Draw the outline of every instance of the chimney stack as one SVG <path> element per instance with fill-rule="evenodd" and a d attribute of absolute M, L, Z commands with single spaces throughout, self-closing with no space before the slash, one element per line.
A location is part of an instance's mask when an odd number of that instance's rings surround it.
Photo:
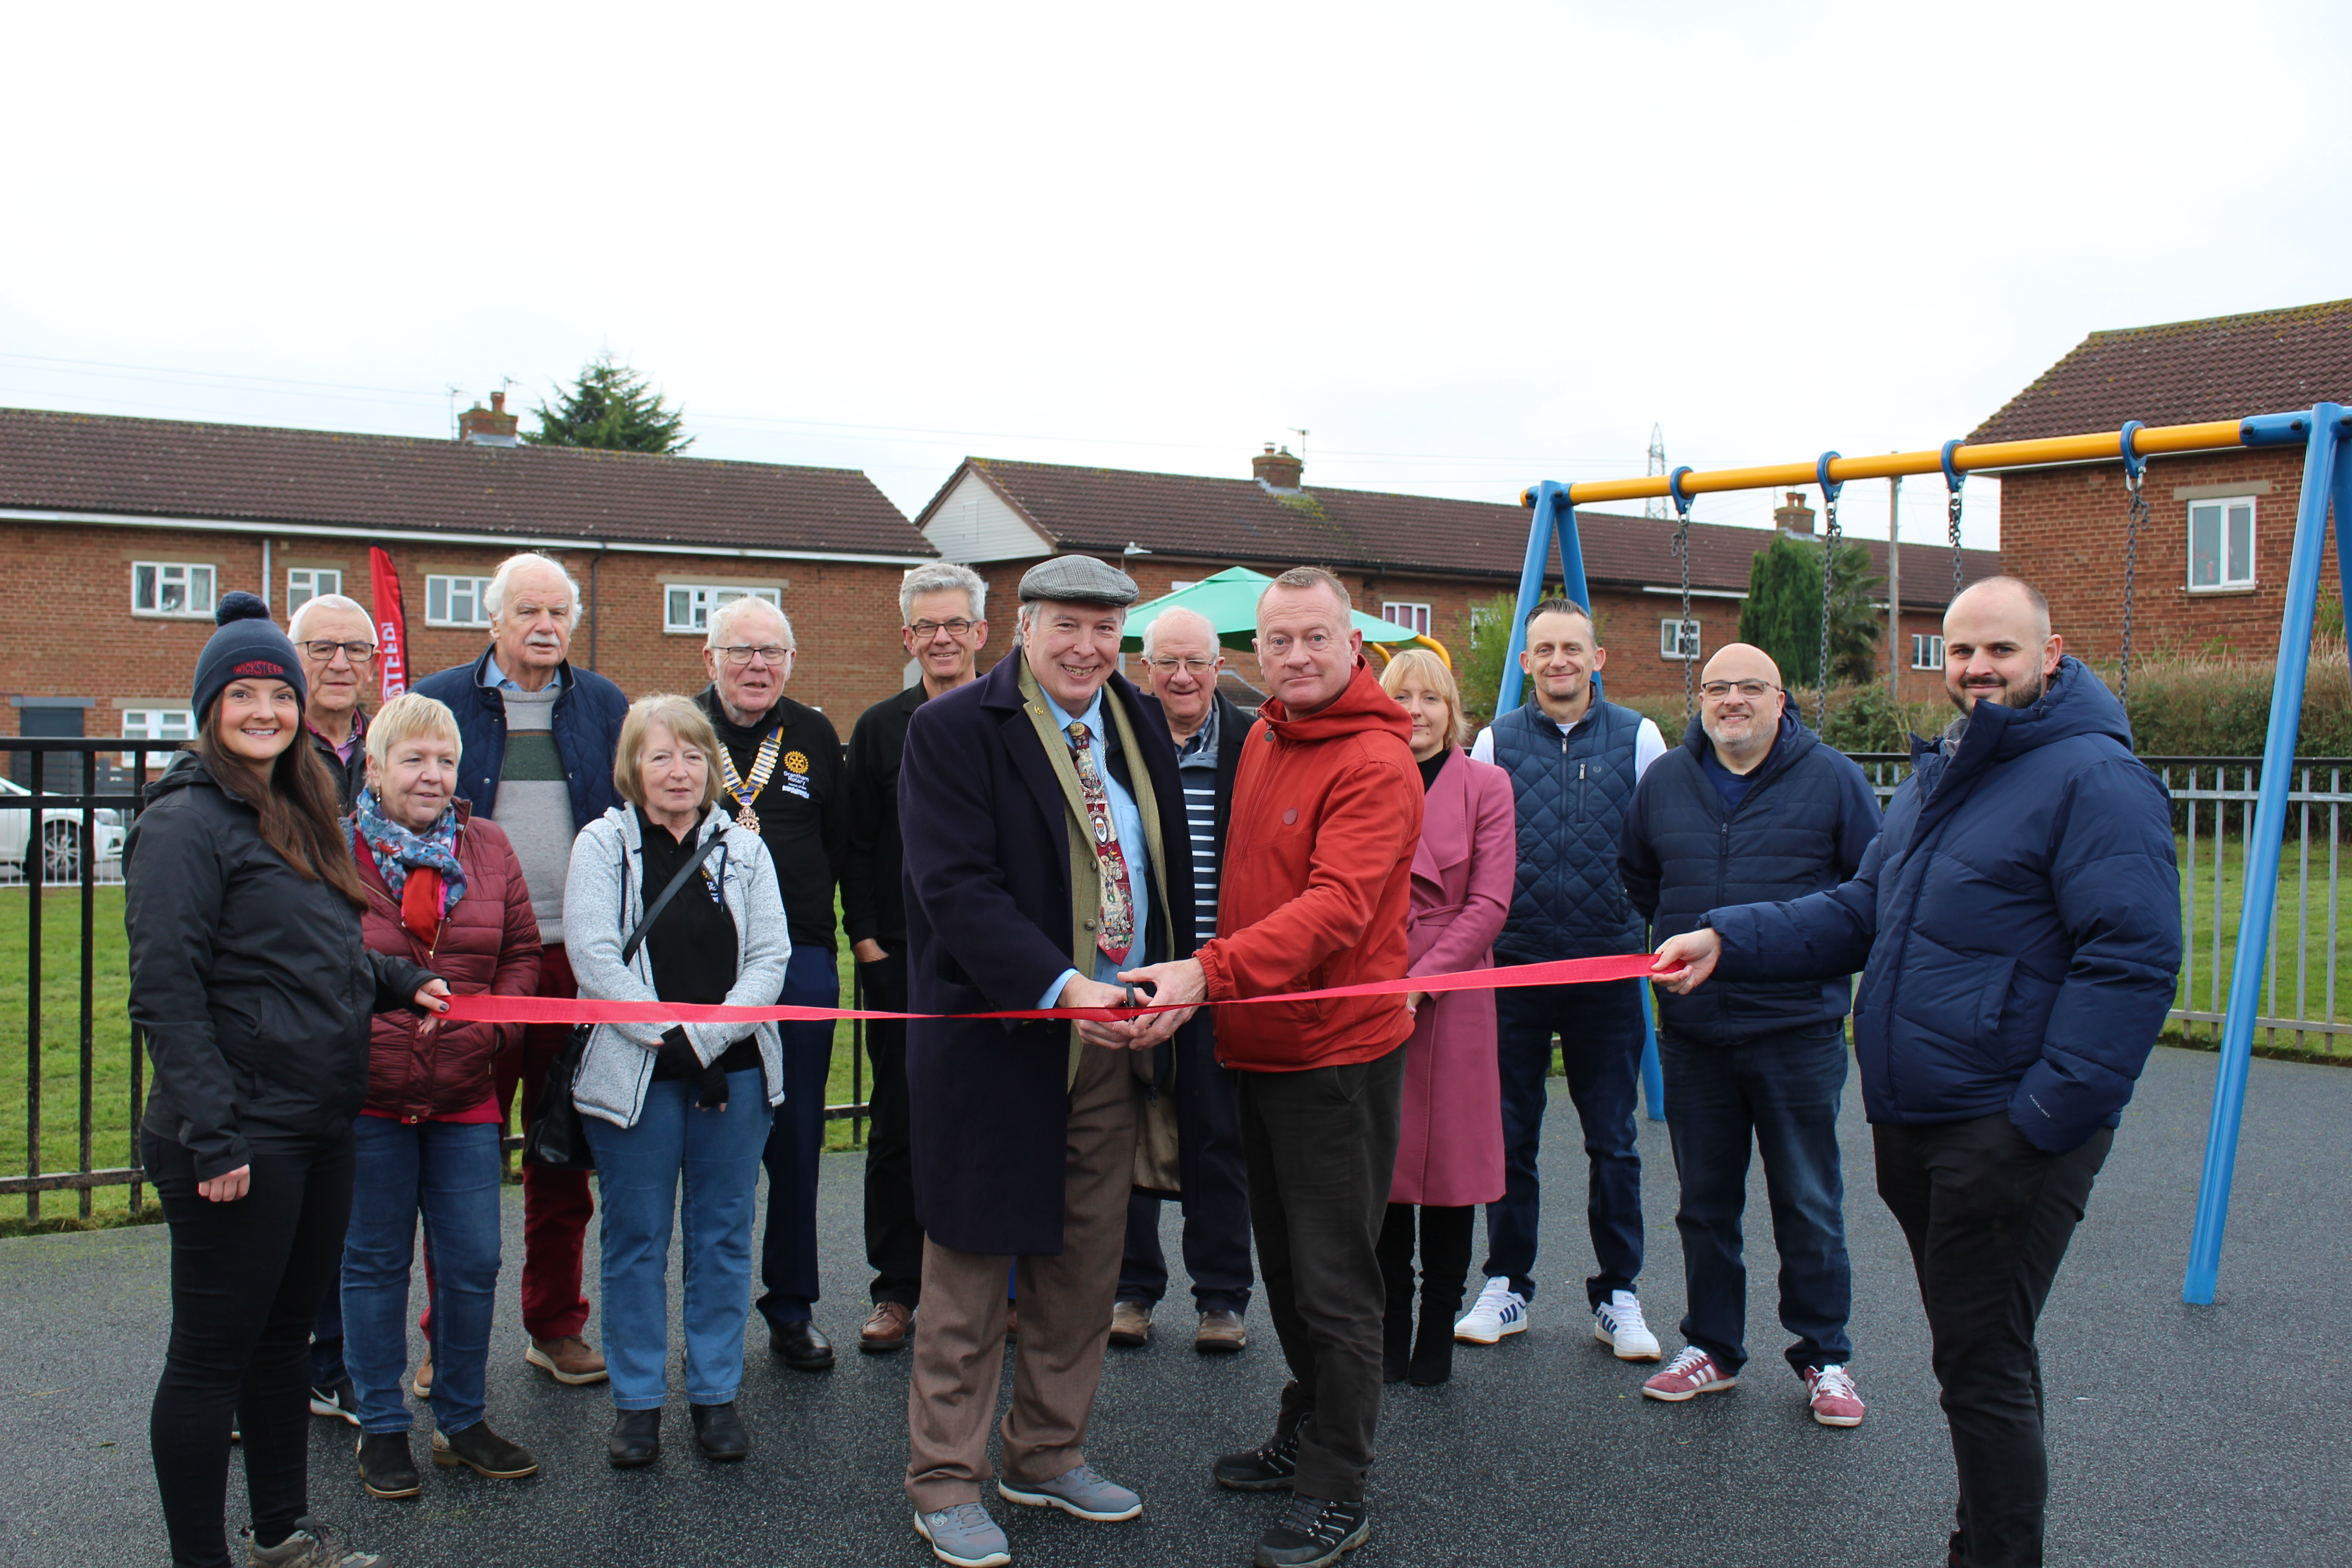
<path fill-rule="evenodd" d="M 1799 533 L 1812 534 L 1816 512 L 1806 503 L 1805 494 L 1801 491 L 1787 491 L 1787 504 L 1775 510 L 1773 515 L 1775 528 Z"/>
<path fill-rule="evenodd" d="M 519 447 L 519 416 L 505 411 L 505 392 L 501 390 L 490 393 L 490 406 L 486 409 L 478 403 L 459 416 L 459 439 L 464 443 L 499 447 Z"/>
<path fill-rule="evenodd" d="M 1301 488 L 1303 460 L 1290 454 L 1286 447 L 1277 449 L 1275 444 L 1268 442 L 1262 454 L 1252 458 L 1253 476 L 1263 488 L 1278 492 L 1295 492 Z"/>

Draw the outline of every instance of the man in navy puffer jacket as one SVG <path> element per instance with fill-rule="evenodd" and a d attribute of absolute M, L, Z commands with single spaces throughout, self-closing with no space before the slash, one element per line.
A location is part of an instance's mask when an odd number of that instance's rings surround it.
<path fill-rule="evenodd" d="M 1954 601 L 1945 618 L 1947 689 L 1961 714 L 1939 743 L 1914 742 L 1916 773 L 1892 801 L 1881 836 L 1853 881 L 1798 900 L 1711 910 L 1702 927 L 1661 947 L 1657 968 L 1688 967 L 1669 984 L 1683 994 L 1718 971 L 1725 980 L 1864 973 L 1854 1017 L 1857 1055 L 1874 1142 L 1879 1191 L 1902 1225 L 1913 1254 L 1958 1468 L 1958 1502 L 1950 1561 L 1974 1568 L 2040 1563 L 2048 1483 L 2035 1324 L 2122 1112 L 2170 1005 L 2181 953 L 2179 890 L 2168 796 L 2131 752 L 2126 716 L 2096 676 L 2063 654 L 2042 595 L 2013 578 L 1980 581 Z"/>

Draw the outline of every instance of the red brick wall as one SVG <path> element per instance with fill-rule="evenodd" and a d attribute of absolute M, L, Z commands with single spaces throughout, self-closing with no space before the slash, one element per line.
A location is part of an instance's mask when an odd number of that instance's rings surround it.
<path fill-rule="evenodd" d="M 210 621 L 131 615 L 131 561 L 212 563 L 220 592 L 258 589 L 262 577 L 261 538 L 209 531 L 12 523 L 0 527 L 0 694 L 92 698 L 86 733 L 118 733 L 117 699 L 155 700 L 184 708 L 195 658 L 213 628 Z M 557 554 L 587 591 L 594 609 L 575 636 L 571 657 L 615 680 L 632 697 L 665 688 L 691 693 L 703 686 L 699 637 L 663 631 L 663 579 L 779 584 L 802 651 L 789 693 L 825 710 L 845 737 L 863 708 L 900 689 L 905 657 L 898 637 L 897 593 L 903 568 L 878 564 L 576 552 Z M 405 542 L 394 549 L 407 616 L 412 679 L 476 658 L 488 642 L 486 629 L 426 626 L 426 574 L 489 575 L 510 549 Z M 371 603 L 367 548 L 357 542 L 290 537 L 271 540 L 271 602 L 282 614 L 289 567 L 340 568 L 346 595 Z M 0 732 L 17 733 L 17 709 L 0 707 Z"/>

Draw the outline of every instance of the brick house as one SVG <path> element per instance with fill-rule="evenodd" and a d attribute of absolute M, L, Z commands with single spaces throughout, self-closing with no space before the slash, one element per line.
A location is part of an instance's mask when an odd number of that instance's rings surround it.
<path fill-rule="evenodd" d="M 1272 447 L 1252 458 L 1252 479 L 1223 479 L 967 458 L 915 519 L 942 556 L 971 564 L 991 582 L 993 603 L 1008 605 L 1020 574 L 1037 561 L 1060 552 L 1091 553 L 1124 566 L 1150 598 L 1235 564 L 1271 573 L 1301 563 L 1324 565 L 1346 580 L 1359 609 L 1427 633 L 1457 653 L 1467 648 L 1471 615 L 1500 594 L 1515 594 L 1531 517 L 1521 506 L 1304 486 L 1302 459 Z M 1609 654 L 1607 689 L 1618 698 L 1680 696 L 1679 569 L 1671 551 L 1672 521 L 1580 510 L 1579 532 L 1597 622 Z M 1696 523 L 1691 530 L 1693 612 L 1700 657 L 1734 639 L 1754 556 L 1772 537 L 1759 529 Z M 1950 552 L 1934 545 L 1905 544 L 1903 561 L 1905 634 L 1937 632 L 1950 582 Z M 1796 497 L 1775 515 L 1780 525 L 1810 535 L 1815 514 Z M 1992 552 L 1967 551 L 1964 570 L 1969 581 L 1998 570 Z M 1886 542 L 1860 541 L 1871 552 L 1874 574 L 1885 575 Z M 1940 662 L 1921 686 L 1920 695 L 1940 689 Z M 986 657 L 1001 657 L 1012 637 L 993 636 Z M 1256 676 L 1251 658 L 1238 658 L 1244 679 Z"/>
<path fill-rule="evenodd" d="M 2134 417 L 2152 426 L 2204 422 L 2306 408 L 2319 401 L 2352 402 L 2352 299 L 2296 308 L 2093 333 L 1969 435 L 1969 441 L 2006 441 L 2115 430 Z M 2151 514 L 2138 543 L 2134 595 L 2134 660 L 2168 651 L 2227 650 L 2268 657 L 2276 647 L 2304 455 L 2301 447 L 2164 456 L 2149 459 L 2144 486 Z M 2001 559 L 2005 569 L 2042 589 L 2071 652 L 2111 671 L 2120 656 L 2127 503 L 2120 459 L 2005 471 L 2001 476 Z M 2322 570 L 2323 613 L 2341 627 L 2332 540 Z"/>
<path fill-rule="evenodd" d="M 387 548 L 401 576 L 413 678 L 476 658 L 488 637 L 479 595 L 499 560 L 523 548 L 552 554 L 582 583 L 586 611 L 571 654 L 631 692 L 700 689 L 699 649 L 709 608 L 747 592 L 775 600 L 792 617 L 802 651 L 791 694 L 830 711 L 845 734 L 858 711 L 903 685 L 895 596 L 902 572 L 936 552 L 863 473 L 843 470 L 518 445 L 514 419 L 498 399 L 463 417 L 460 439 L 445 441 L 20 410 L 0 410 L 0 589 L 1 733 L 175 738 L 187 733 L 190 677 L 219 595 L 240 588 L 267 598 L 280 621 L 310 594 L 339 592 L 370 605 L 369 546 Z"/>

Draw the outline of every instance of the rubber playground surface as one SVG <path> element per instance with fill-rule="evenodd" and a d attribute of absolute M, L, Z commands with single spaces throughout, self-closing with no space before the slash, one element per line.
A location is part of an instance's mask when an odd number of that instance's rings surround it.
<path fill-rule="evenodd" d="M 1843 1129 L 1855 1285 L 1855 1373 L 1870 1415 L 1852 1432 L 1814 1426 L 1781 1359 L 1761 1179 L 1750 1183 L 1750 1365 L 1738 1390 L 1670 1407 L 1637 1396 L 1643 1368 L 1619 1363 L 1593 1342 L 1583 1307 L 1582 1159 L 1566 1092 L 1556 1082 L 1544 1159 L 1548 1216 L 1530 1331 L 1491 1348 L 1461 1347 L 1450 1385 L 1389 1390 L 1372 1484 L 1373 1535 L 1349 1566 L 1940 1564 L 1953 1477 L 1906 1253 L 1871 1186 L 1867 1132 L 1851 1084 Z M 2344 1564 L 2352 1551 L 2352 1070 L 2255 1060 L 2218 1303 L 2191 1309 L 2178 1299 L 2216 1058 L 2158 1049 L 2051 1300 L 2042 1331 L 2053 1479 L 2048 1559 L 2053 1564 Z M 378 1502 L 361 1491 L 351 1456 L 354 1428 L 315 1421 L 311 1489 L 316 1510 L 393 1568 L 457 1563 L 553 1568 L 649 1563 L 924 1565 L 900 1492 L 908 1356 L 864 1357 L 850 1347 L 865 1305 L 858 1154 L 825 1157 L 820 1216 L 828 1290 L 817 1319 L 843 1352 L 835 1371 L 799 1375 L 772 1360 L 754 1318 L 742 1401 L 754 1451 L 740 1466 L 709 1466 L 692 1451 L 682 1393 L 674 1393 L 658 1464 L 621 1475 L 602 1461 L 611 1407 L 603 1388 L 562 1389 L 524 1365 L 508 1284 L 490 1371 L 490 1419 L 543 1459 L 539 1478 L 507 1484 L 429 1467 L 421 1500 Z M 167 1563 L 145 1432 L 168 1317 L 166 1233 L 160 1226 L 0 1241 L 0 1563 Z M 1285 1373 L 1261 1308 L 1252 1307 L 1252 1348 L 1234 1358 L 1195 1356 L 1180 1277 L 1148 1350 L 1111 1352 L 1087 1457 L 1147 1500 L 1137 1521 L 1099 1525 L 992 1502 L 1020 1565 L 1242 1564 L 1280 1500 L 1219 1492 L 1207 1462 L 1265 1435 Z M 1682 1299 L 1670 1154 L 1662 1123 L 1642 1122 L 1650 1253 L 1641 1294 L 1670 1354 Z M 520 1260 L 520 1189 L 507 1188 L 507 1259 Z M 1163 1219 L 1171 1268 L 1181 1261 L 1173 1205 Z M 241 1521 L 242 1477 L 232 1470 L 232 1523 Z"/>

